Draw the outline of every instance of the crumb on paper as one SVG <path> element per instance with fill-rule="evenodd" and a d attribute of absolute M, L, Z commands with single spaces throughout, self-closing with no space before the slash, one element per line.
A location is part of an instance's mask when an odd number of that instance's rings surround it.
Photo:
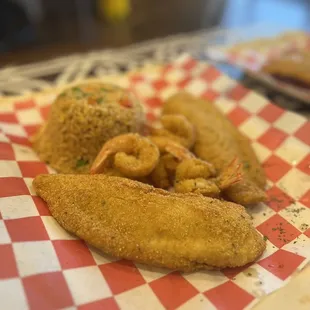
<path fill-rule="evenodd" d="M 309 227 L 309 225 L 305 223 L 303 223 L 300 227 L 301 230 L 304 231 L 308 229 Z"/>

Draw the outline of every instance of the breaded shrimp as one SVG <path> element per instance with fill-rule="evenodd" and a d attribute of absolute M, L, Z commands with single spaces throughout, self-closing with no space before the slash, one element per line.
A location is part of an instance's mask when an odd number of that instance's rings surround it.
<path fill-rule="evenodd" d="M 173 184 L 175 176 L 175 172 L 177 167 L 182 161 L 186 159 L 193 158 L 194 156 L 188 149 L 184 147 L 180 144 L 175 142 L 170 138 L 163 136 L 149 136 L 148 138 L 157 146 L 160 152 L 160 158 L 158 163 L 150 175 L 150 179 L 152 184 L 156 187 L 166 189 L 170 188 Z"/>
<path fill-rule="evenodd" d="M 179 164 L 176 170 L 175 185 L 174 187 L 176 192 L 184 193 L 189 192 L 198 193 L 210 197 L 220 197 L 224 190 L 241 181 L 242 175 L 240 172 L 241 166 L 235 158 L 218 176 L 213 165 L 205 161 L 195 158 L 193 159 L 188 159 Z"/>
<path fill-rule="evenodd" d="M 124 134 L 116 137 L 106 142 L 97 156 L 91 168 L 91 173 L 99 173 L 103 171 L 106 163 L 110 156 L 114 156 L 113 164 L 125 177 L 143 177 L 149 175 L 158 163 L 159 157 L 159 152 L 157 147 L 148 139 L 138 134 Z"/>
<path fill-rule="evenodd" d="M 160 120 L 162 125 L 162 128 L 150 128 L 150 134 L 153 136 L 161 136 L 166 137 L 176 142 L 189 149 L 194 145 L 195 139 L 195 133 L 194 126 L 182 115 L 163 115 Z"/>
<path fill-rule="evenodd" d="M 243 166 L 244 177 L 242 181 L 229 187 L 225 193 L 226 197 L 230 200 L 243 205 L 247 205 L 257 203 L 266 199 L 266 195 L 263 190 L 266 183 L 264 172 L 257 159 L 247 138 L 245 138 L 221 112 L 212 104 L 184 92 L 182 92 L 167 100 L 163 108 L 163 115 L 169 115 L 182 114 L 195 126 L 196 134 L 196 141 L 193 148 L 194 153 L 200 158 L 213 164 L 219 172 L 224 168 L 236 157 Z"/>

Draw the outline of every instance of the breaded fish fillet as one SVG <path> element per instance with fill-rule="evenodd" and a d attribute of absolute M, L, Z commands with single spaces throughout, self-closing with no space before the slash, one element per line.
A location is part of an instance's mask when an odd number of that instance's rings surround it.
<path fill-rule="evenodd" d="M 172 193 L 135 181 L 127 179 L 102 175 L 42 175 L 35 178 L 33 184 L 38 195 L 46 201 L 53 216 L 65 229 L 108 254 L 146 264 L 187 271 L 241 266 L 253 261 L 261 255 L 265 248 L 265 243 L 262 237 L 253 227 L 245 210 L 242 206 L 227 202 L 192 194 L 180 194 Z"/>
<path fill-rule="evenodd" d="M 263 190 L 266 180 L 264 172 L 250 144 L 249 140 L 238 131 L 233 125 L 214 105 L 195 97 L 185 92 L 181 92 L 167 100 L 163 108 L 163 114 L 180 114 L 185 116 L 195 126 L 197 138 L 193 150 L 196 155 L 202 159 L 211 162 L 215 166 L 217 170 L 221 170 L 227 166 L 235 157 L 243 164 L 244 180 L 230 187 L 225 193 L 228 199 L 240 204 L 245 205 L 256 203 L 265 200 L 266 196 Z"/>

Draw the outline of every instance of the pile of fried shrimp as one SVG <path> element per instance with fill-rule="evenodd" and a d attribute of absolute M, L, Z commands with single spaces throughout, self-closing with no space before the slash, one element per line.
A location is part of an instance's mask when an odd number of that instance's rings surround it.
<path fill-rule="evenodd" d="M 115 137 L 107 141 L 103 146 L 92 165 L 90 172 L 92 174 L 103 174 L 128 178 L 152 185 L 156 187 L 181 193 L 195 193 L 214 198 L 221 198 L 223 195 L 223 191 L 242 180 L 242 167 L 236 158 L 219 173 L 212 164 L 197 157 L 190 151 L 196 141 L 195 128 L 183 115 L 165 115 L 160 118 L 160 127 L 148 127 L 148 135 L 144 136 L 136 133 L 123 134 Z"/>

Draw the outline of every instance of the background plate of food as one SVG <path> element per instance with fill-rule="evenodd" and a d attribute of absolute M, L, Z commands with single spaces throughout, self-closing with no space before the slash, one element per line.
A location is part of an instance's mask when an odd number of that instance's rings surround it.
<path fill-rule="evenodd" d="M 309 70 L 309 58 L 310 38 L 308 34 L 300 31 L 301 32 L 286 32 L 273 38 L 259 39 L 228 46 L 216 47 L 211 48 L 208 52 L 212 58 L 222 61 L 226 61 L 241 68 L 245 74 L 244 83 L 258 89 L 262 86 L 266 88 L 277 92 L 289 98 L 297 100 L 296 106 L 298 107 L 298 103 L 306 104 L 310 104 L 309 80 L 308 74 Z M 255 80 L 257 85 L 255 86 Z"/>
<path fill-rule="evenodd" d="M 289 282 L 295 272 L 302 269 L 309 262 L 310 234 L 309 122 L 302 116 L 283 110 L 224 75 L 211 65 L 199 62 L 187 55 L 183 55 L 171 64 L 121 76 L 113 76 L 25 97 L 0 99 L 0 252 L 4 260 L 0 267 L 2 305 L 7 309 L 57 309 L 61 308 L 148 309 L 240 309 L 253 306 L 262 298 Z"/>

